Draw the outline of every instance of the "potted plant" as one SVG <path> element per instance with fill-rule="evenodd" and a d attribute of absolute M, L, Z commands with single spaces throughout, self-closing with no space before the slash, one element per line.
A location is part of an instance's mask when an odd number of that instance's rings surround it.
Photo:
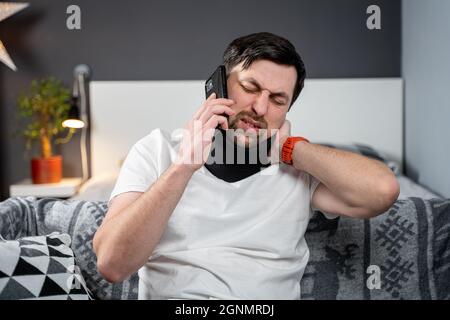
<path fill-rule="evenodd" d="M 61 84 L 61 82 L 53 77 L 49 77 L 32 81 L 28 94 L 23 93 L 19 95 L 18 102 L 19 116 L 27 122 L 22 132 L 26 140 L 27 149 L 31 149 L 32 145 L 37 142 L 40 147 L 40 156 L 31 158 L 31 174 L 33 183 L 56 183 L 61 181 L 62 175 L 62 156 L 53 154 L 53 148 L 54 144 L 64 143 L 69 142 L 74 132 L 74 129 L 64 128 L 62 124 L 68 117 L 70 106 L 69 100 L 71 96 L 69 90 Z M 65 133 L 67 134 L 65 138 L 60 137 Z"/>

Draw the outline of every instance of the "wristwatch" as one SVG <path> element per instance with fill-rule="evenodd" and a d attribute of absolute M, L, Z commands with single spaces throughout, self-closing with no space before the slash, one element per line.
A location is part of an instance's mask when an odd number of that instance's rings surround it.
<path fill-rule="evenodd" d="M 283 144 L 282 148 L 281 157 L 282 162 L 291 165 L 293 164 L 292 155 L 294 148 L 295 144 L 300 141 L 304 141 L 309 143 L 309 140 L 303 137 L 288 137 Z"/>

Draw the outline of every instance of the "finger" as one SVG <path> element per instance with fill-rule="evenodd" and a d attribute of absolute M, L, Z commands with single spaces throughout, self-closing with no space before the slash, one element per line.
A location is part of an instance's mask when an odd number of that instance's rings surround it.
<path fill-rule="evenodd" d="M 203 123 L 207 122 L 209 118 L 210 118 L 215 114 L 221 115 L 226 114 L 229 116 L 235 115 L 236 112 L 229 107 L 224 105 L 214 105 L 206 110 L 200 115 L 199 120 Z"/>
<path fill-rule="evenodd" d="M 291 125 L 289 120 L 285 120 L 285 121 L 281 127 L 279 131 L 279 138 L 286 137 L 290 135 L 291 129 Z"/>
<path fill-rule="evenodd" d="M 287 127 L 287 129 L 290 133 L 291 126 L 291 122 L 289 120 L 285 120 L 286 125 Z"/>
<path fill-rule="evenodd" d="M 200 116 L 204 111 L 206 107 L 205 108 L 205 104 L 202 104 L 197 110 L 193 117 L 193 120 L 195 120 L 199 118 Z"/>
<path fill-rule="evenodd" d="M 282 136 L 281 129 L 282 128 L 279 129 L 273 129 L 276 131 L 274 139 L 271 146 L 270 153 L 270 159 L 271 163 L 275 164 L 280 162 L 279 158 L 280 154 L 280 150 L 282 146 L 280 145 L 281 141 L 280 141 Z M 282 127 L 285 125 L 283 123 L 283 125 Z"/>
<path fill-rule="evenodd" d="M 197 110 L 193 117 L 193 119 L 198 119 L 201 114 L 204 110 L 208 102 L 214 100 L 216 98 L 216 94 L 214 91 L 213 93 L 209 95 L 207 99 L 205 101 Z"/>
<path fill-rule="evenodd" d="M 226 117 L 225 116 L 217 115 L 213 115 L 206 123 L 204 127 L 206 129 L 215 128 L 219 125 L 225 130 L 229 129 L 228 128 L 228 121 Z"/>
<path fill-rule="evenodd" d="M 271 149 L 278 149 L 279 145 L 280 137 L 280 130 L 278 129 L 273 129 L 277 131 L 276 132 L 273 141 L 272 139 L 272 144 Z"/>
<path fill-rule="evenodd" d="M 215 105 L 223 105 L 228 106 L 228 107 L 236 103 L 233 100 L 229 99 L 224 99 L 220 98 L 222 99 L 213 99 L 215 100 L 205 102 L 205 104 L 198 114 L 196 119 L 202 118 L 202 114 L 209 110 L 211 108 Z"/>
<path fill-rule="evenodd" d="M 231 99 L 223 98 L 217 98 L 219 99 L 214 99 L 205 101 L 205 104 L 209 106 L 211 106 L 217 104 L 227 105 L 231 105 L 235 104 L 235 101 Z"/>
<path fill-rule="evenodd" d="M 199 119 L 202 113 L 206 110 L 214 105 L 220 104 L 223 105 L 231 106 L 231 105 L 235 104 L 234 100 L 223 98 L 215 99 L 215 92 L 208 97 L 208 98 L 200 107 L 195 114 L 193 118 L 194 119 Z M 210 97 L 214 96 L 213 97 L 213 98 Z"/>
<path fill-rule="evenodd" d="M 289 120 L 285 120 L 284 125 L 285 125 L 285 129 L 287 133 L 290 133 L 291 127 L 291 122 Z"/>

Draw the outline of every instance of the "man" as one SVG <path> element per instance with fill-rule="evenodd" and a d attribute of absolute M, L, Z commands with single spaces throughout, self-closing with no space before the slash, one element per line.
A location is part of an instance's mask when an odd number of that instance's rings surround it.
<path fill-rule="evenodd" d="M 174 141 L 164 132 L 156 130 L 133 146 L 122 168 L 115 187 L 111 195 L 109 211 L 94 238 L 94 249 L 97 255 L 98 269 L 107 280 L 113 282 L 121 281 L 139 269 L 139 299 L 300 299 L 300 281 L 309 257 L 304 235 L 310 217 L 314 209 L 329 213 L 357 218 L 369 218 L 386 211 L 398 197 L 399 187 L 394 175 L 383 163 L 355 154 L 310 143 L 303 137 L 290 137 L 290 126 L 285 115 L 302 90 L 305 74 L 303 63 L 291 42 L 270 33 L 257 33 L 234 40 L 224 52 L 229 99 L 218 99 L 212 94 L 202 105 L 187 125 L 181 139 Z M 230 164 L 222 162 L 208 163 L 212 157 L 223 160 L 225 155 L 213 154 L 222 149 L 216 145 L 219 140 L 224 141 L 224 149 L 250 150 L 264 141 L 269 142 L 265 155 L 272 161 L 268 164 L 259 158 L 256 163 Z M 220 139 L 220 133 L 232 130 L 242 131 L 231 139 Z M 276 135 L 271 134 L 271 129 L 279 129 Z M 262 135 L 258 132 L 264 129 L 269 130 Z M 214 130 L 218 125 L 223 130 Z"/>

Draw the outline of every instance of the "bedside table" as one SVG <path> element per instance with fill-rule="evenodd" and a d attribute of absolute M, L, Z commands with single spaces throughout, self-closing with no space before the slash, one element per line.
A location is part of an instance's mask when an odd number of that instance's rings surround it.
<path fill-rule="evenodd" d="M 10 197 L 21 196 L 34 196 L 38 198 L 46 197 L 63 198 L 68 198 L 73 196 L 77 194 L 79 187 L 80 189 L 82 178 L 63 178 L 60 183 L 38 184 L 32 184 L 31 179 L 26 179 L 19 182 L 10 186 Z"/>

